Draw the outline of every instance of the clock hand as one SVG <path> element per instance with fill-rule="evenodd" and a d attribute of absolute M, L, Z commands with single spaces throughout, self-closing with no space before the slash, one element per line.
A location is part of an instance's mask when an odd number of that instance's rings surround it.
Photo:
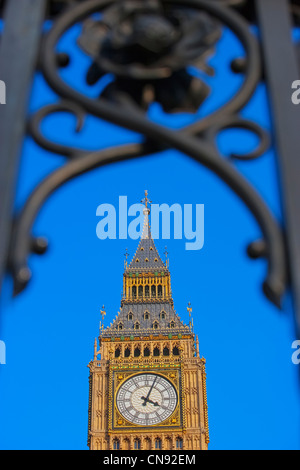
<path fill-rule="evenodd" d="M 152 391 L 152 390 L 157 379 L 157 376 L 156 376 L 147 395 L 146 398 L 142 397 L 140 398 L 144 399 L 143 407 L 144 406 L 146 406 L 146 404 Z"/>
<path fill-rule="evenodd" d="M 157 402 L 153 402 L 152 400 L 148 399 L 147 401 L 155 406 L 159 406 L 159 403 Z"/>
<path fill-rule="evenodd" d="M 155 406 L 160 406 L 158 402 L 154 402 L 151 400 L 147 398 L 143 397 L 140 398 L 143 399 L 145 401 L 145 405 L 144 403 L 143 406 L 146 406 L 146 401 L 147 402 L 153 404 Z"/>

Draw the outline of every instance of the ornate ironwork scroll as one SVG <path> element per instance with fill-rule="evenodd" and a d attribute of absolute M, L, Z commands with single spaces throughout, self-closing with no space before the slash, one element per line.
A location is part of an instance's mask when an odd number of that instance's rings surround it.
<path fill-rule="evenodd" d="M 138 158 L 170 148 L 177 149 L 211 170 L 231 188 L 255 217 L 261 229 L 262 239 L 251 244 L 248 251 L 251 257 L 265 257 L 267 261 L 267 272 L 263 287 L 266 296 L 279 307 L 287 284 L 285 250 L 281 228 L 258 192 L 234 166 L 235 159 L 256 159 L 268 149 L 269 140 L 264 130 L 253 122 L 243 119 L 240 113 L 251 98 L 262 77 L 260 50 L 256 37 L 251 33 L 247 21 L 230 6 L 243 7 L 245 2 L 237 0 L 150 0 L 141 2 L 137 0 L 88 0 L 83 2 L 70 2 L 70 6 L 59 15 L 45 36 L 40 51 L 40 67 L 47 82 L 60 98 L 60 102 L 46 106 L 30 117 L 28 128 L 29 133 L 40 146 L 49 151 L 66 157 L 65 164 L 45 178 L 31 194 L 21 211 L 16 215 L 10 254 L 10 269 L 13 275 L 16 295 L 24 289 L 31 275 L 28 265 L 28 258 L 31 252 L 43 253 L 47 246 L 46 240 L 32 235 L 32 228 L 36 217 L 48 197 L 69 180 L 98 167 L 130 158 Z M 213 73 L 206 61 L 207 57 L 214 53 L 223 27 L 229 28 L 243 45 L 245 58 L 236 58 L 231 65 L 234 71 L 242 74 L 243 80 L 239 89 L 231 99 L 212 113 L 177 131 L 164 127 L 149 119 L 147 111 L 152 102 L 158 101 L 166 112 L 184 111 L 195 112 L 206 99 L 210 91 L 206 82 L 190 73 L 190 66 L 200 67 L 204 73 Z M 46 117 L 57 112 L 68 112 L 75 116 L 77 121 L 76 131 L 80 133 L 86 115 L 92 115 L 141 134 L 144 138 L 143 143 L 134 143 L 92 152 L 61 145 L 46 138 L 41 131 L 41 124 Z M 60 72 L 61 68 L 68 65 L 69 59 L 68 54 L 58 53 L 57 45 L 65 33 L 78 22 L 83 26 L 77 44 L 90 58 L 90 65 L 86 72 L 87 83 L 92 84 L 108 73 L 114 77 L 96 100 L 79 92 L 63 79 Z M 249 130 L 259 137 L 259 147 L 246 155 L 232 154 L 230 158 L 221 155 L 216 145 L 216 138 L 221 131 L 229 128 L 241 128 Z"/>

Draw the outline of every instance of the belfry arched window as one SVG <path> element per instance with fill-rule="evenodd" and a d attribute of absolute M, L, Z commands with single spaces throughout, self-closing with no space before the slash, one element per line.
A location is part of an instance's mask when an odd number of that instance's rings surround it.
<path fill-rule="evenodd" d="M 129 357 L 130 355 L 130 349 L 127 347 L 125 350 L 124 355 L 125 357 Z"/>
<path fill-rule="evenodd" d="M 151 287 L 151 295 L 152 297 L 156 297 L 156 287 L 157 286 L 153 285 Z"/>
<path fill-rule="evenodd" d="M 133 286 L 132 289 L 132 294 L 133 298 L 136 298 L 137 293 L 137 289 L 136 286 Z"/>

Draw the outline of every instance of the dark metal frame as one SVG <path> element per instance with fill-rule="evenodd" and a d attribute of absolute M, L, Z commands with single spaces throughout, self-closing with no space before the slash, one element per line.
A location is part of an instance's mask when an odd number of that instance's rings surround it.
<path fill-rule="evenodd" d="M 294 307 L 298 314 L 296 319 L 298 332 L 300 327 L 300 213 L 299 209 L 300 193 L 299 177 L 300 173 L 300 161 L 298 157 L 299 145 L 298 146 L 300 123 L 300 109 L 291 102 L 291 86 L 293 82 L 299 75 L 299 67 L 296 53 L 296 49 L 291 41 L 292 17 L 290 6 L 285 0 L 266 0 L 262 1 L 256 0 L 259 24 L 261 30 L 264 61 L 274 128 L 274 138 L 278 155 L 279 178 L 281 187 L 283 211 L 285 216 L 285 232 L 290 281 L 292 286 Z M 269 14 L 272 8 L 272 15 Z"/>
<path fill-rule="evenodd" d="M 6 5 L 4 32 L 1 39 L 0 56 L 0 69 L 1 79 L 5 82 L 7 90 L 7 101 L 9 105 L 0 105 L 0 140 L 1 144 L 0 165 L 0 284 L 7 267 L 9 247 L 12 230 L 14 195 L 18 172 L 20 152 L 26 128 L 26 121 L 28 101 L 38 53 L 41 29 L 45 14 L 46 0 L 25 0 L 21 2 L 13 0 Z M 18 60 L 11 59 L 16 56 Z M 31 13 L 27 14 L 31 8 Z"/>
<path fill-rule="evenodd" d="M 300 290 L 300 232 L 296 208 L 298 192 L 293 170 L 300 164 L 294 158 L 297 132 L 297 110 L 291 107 L 289 91 L 282 93 L 279 102 L 275 95 L 279 85 L 276 80 L 285 79 L 287 84 L 296 72 L 292 42 L 287 37 L 290 32 L 287 0 L 273 0 L 268 12 L 278 20 L 284 11 L 286 21 L 284 28 L 280 27 L 284 50 L 285 67 L 277 66 L 272 59 L 271 42 L 279 35 L 266 16 L 266 0 L 258 0 L 257 5 L 263 37 L 264 62 L 262 62 L 260 45 L 257 39 L 251 32 L 248 23 L 241 14 L 252 15 L 253 10 L 245 0 L 161 0 L 164 5 L 180 5 L 201 10 L 232 30 L 241 42 L 245 50 L 245 58 L 233 60 L 232 67 L 235 72 L 243 74 L 244 80 L 236 95 L 215 112 L 177 132 L 150 121 L 144 110 L 133 104 L 130 98 L 121 103 L 114 103 L 102 98 L 94 100 L 78 92 L 61 79 L 59 69 L 68 64 L 67 54 L 57 54 L 57 44 L 64 33 L 76 23 L 88 18 L 94 12 L 103 10 L 115 2 L 111 0 L 88 0 L 80 1 L 69 1 L 69 7 L 58 15 L 52 27 L 43 39 L 39 57 L 39 66 L 48 84 L 60 98 L 60 102 L 43 107 L 30 117 L 27 128 L 29 133 L 38 144 L 49 151 L 66 157 L 65 164 L 45 178 L 32 193 L 19 213 L 12 219 L 12 177 L 7 178 L 3 193 L 10 196 L 10 205 L 0 208 L 0 227 L 5 236 L 0 238 L 0 276 L 4 271 L 4 263 L 8 261 L 8 266 L 13 277 L 15 294 L 20 293 L 29 281 L 31 274 L 28 265 L 28 258 L 31 252 L 43 253 L 47 246 L 46 240 L 32 235 L 33 224 L 46 199 L 58 188 L 71 179 L 100 166 L 132 158 L 137 158 L 171 148 L 179 150 L 214 172 L 233 190 L 255 217 L 262 231 L 262 240 L 255 241 L 249 247 L 248 252 L 253 258 L 266 257 L 268 267 L 263 287 L 266 296 L 280 308 L 291 275 L 294 296 L 296 300 L 296 318 L 300 318 L 299 302 Z M 256 190 L 234 166 L 234 159 L 256 159 L 267 150 L 269 143 L 268 135 L 256 123 L 243 119 L 240 113 L 251 98 L 265 73 L 267 77 L 274 109 L 275 128 L 278 139 L 278 151 L 284 177 L 284 189 L 287 205 L 287 223 L 285 231 L 289 253 L 288 259 L 282 228 Z M 53 113 L 67 111 L 77 117 L 77 133 L 81 130 L 85 115 L 89 114 L 134 131 L 144 136 L 144 141 L 92 152 L 60 145 L 45 138 L 40 128 L 43 119 Z M 218 132 L 230 128 L 245 128 L 256 134 L 260 141 L 258 148 L 247 155 L 232 154 L 229 159 L 221 155 L 215 143 Z M 8 48 L 7 42 L 10 28 L 8 9 L 6 22 L 8 31 L 4 33 L 1 49 Z M 293 129 L 293 144 L 289 146 L 284 135 L 287 126 Z M 12 171 L 17 172 L 18 150 L 13 149 Z M 0 135 L 8 142 L 3 132 L 4 111 L 0 107 Z M 28 56 L 24 56 L 24 65 L 32 76 L 33 68 Z M 35 21 L 35 32 L 40 26 L 41 20 L 40 16 Z M 0 165 L 5 163 L 5 156 L 1 150 Z M 33 4 L 35 0 L 22 0 L 24 5 Z M 11 240 L 8 260 L 6 256 L 8 252 L 7 240 Z M 23 83 L 28 95 L 29 82 Z M 20 118 L 23 126 L 25 106 Z M 40 5 L 40 15 L 43 9 L 41 0 L 36 0 Z M 296 120 L 291 127 L 289 118 Z M 5 63 L 2 58 L 1 69 Z M 19 0 L 10 0 L 12 4 Z"/>

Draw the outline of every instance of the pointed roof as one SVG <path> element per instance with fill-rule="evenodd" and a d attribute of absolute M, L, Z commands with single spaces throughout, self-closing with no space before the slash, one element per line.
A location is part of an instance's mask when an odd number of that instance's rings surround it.
<path fill-rule="evenodd" d="M 148 290 L 149 295 L 140 297 L 126 291 L 121 302 L 121 308 L 111 325 L 101 332 L 101 337 L 114 337 L 118 335 L 134 337 L 142 334 L 156 336 L 161 335 L 192 334 L 191 326 L 184 323 L 174 309 L 172 295 L 170 287 L 170 274 L 168 267 L 163 262 L 154 243 L 151 233 L 149 218 L 150 212 L 148 196 L 148 192 L 146 190 L 145 199 L 141 202 L 145 202 L 144 215 L 144 223 L 141 238 L 135 254 L 129 265 L 125 267 L 124 277 L 144 276 L 146 280 L 157 276 L 169 280 L 167 286 L 169 289 L 168 295 L 164 294 L 158 295 L 155 291 L 154 295 Z"/>
<path fill-rule="evenodd" d="M 129 336 L 127 335 L 137 336 L 150 334 L 154 336 L 161 334 L 170 334 L 174 335 L 179 334 L 191 334 L 191 327 L 185 324 L 181 319 L 170 303 L 140 303 L 134 304 L 125 304 L 120 310 L 110 326 L 105 329 L 100 336 L 105 337 L 110 337 L 118 335 Z M 134 328 L 137 322 L 139 325 L 139 329 Z M 157 323 L 157 329 L 154 329 L 154 324 Z M 122 329 L 120 329 L 120 325 L 122 325 Z"/>
<path fill-rule="evenodd" d="M 148 207 L 147 190 L 145 193 L 145 208 L 143 212 L 145 217 L 144 222 L 143 230 L 139 245 L 133 258 L 131 262 L 126 269 L 126 271 L 135 271 L 140 269 L 144 270 L 146 269 L 152 271 L 165 271 L 167 270 L 166 266 L 163 262 L 154 243 L 151 233 L 149 218 L 150 210 Z"/>

